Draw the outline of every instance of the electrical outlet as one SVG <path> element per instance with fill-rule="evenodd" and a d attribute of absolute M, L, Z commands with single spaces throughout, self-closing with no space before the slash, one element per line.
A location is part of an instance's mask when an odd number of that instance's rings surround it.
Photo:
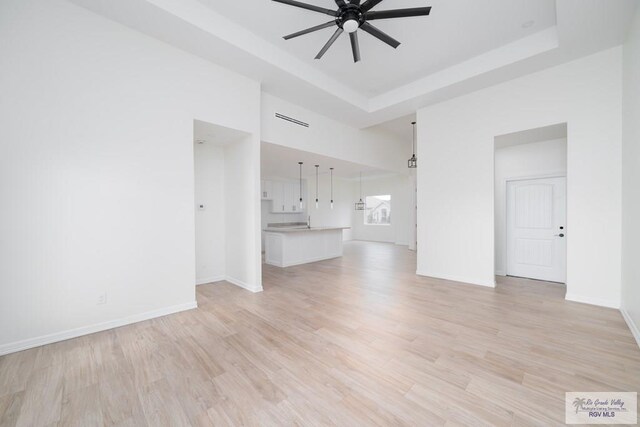
<path fill-rule="evenodd" d="M 99 294 L 97 301 L 97 305 L 102 305 L 107 303 L 107 295 L 108 294 L 104 293 L 100 295 Z"/>

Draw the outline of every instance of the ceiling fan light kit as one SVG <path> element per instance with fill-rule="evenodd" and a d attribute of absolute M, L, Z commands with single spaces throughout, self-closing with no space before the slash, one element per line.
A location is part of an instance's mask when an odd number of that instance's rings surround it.
<path fill-rule="evenodd" d="M 334 0 L 339 9 L 333 10 L 293 0 L 274 0 L 272 1 L 332 16 L 334 20 L 285 36 L 283 39 L 287 40 L 326 28 L 337 27 L 334 33 L 316 56 L 320 60 L 345 30 L 349 34 L 354 62 L 359 62 L 361 58 L 358 37 L 358 30 L 361 29 L 392 47 L 397 48 L 401 43 L 368 22 L 374 20 L 421 16 L 430 15 L 431 7 L 422 7 L 376 11 L 370 10 L 384 0 L 367 0 L 361 4 L 361 0 Z"/>

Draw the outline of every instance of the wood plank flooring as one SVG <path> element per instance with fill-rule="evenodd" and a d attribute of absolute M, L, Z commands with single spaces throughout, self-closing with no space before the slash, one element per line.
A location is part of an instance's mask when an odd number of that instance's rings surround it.
<path fill-rule="evenodd" d="M 164 426 L 235 426 L 396 425 L 419 426 L 444 425 L 563 425 L 565 391 L 640 391 L 640 351 L 618 311 L 564 301 L 564 286 L 519 279 L 503 279 L 496 290 L 415 276 L 415 255 L 404 248 L 385 244 L 354 242 L 346 245 L 344 258 L 284 269 L 264 265 L 264 293 L 252 294 L 225 282 L 197 288 L 198 309 L 0 357 L 0 426 Z"/>

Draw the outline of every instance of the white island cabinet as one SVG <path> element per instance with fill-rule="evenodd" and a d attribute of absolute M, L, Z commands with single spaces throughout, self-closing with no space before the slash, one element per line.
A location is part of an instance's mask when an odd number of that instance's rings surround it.
<path fill-rule="evenodd" d="M 314 262 L 334 258 L 341 257 L 343 253 L 343 230 L 349 227 L 330 227 L 310 228 L 295 227 L 291 228 L 265 228 L 265 263 L 280 267 L 286 267 Z"/>

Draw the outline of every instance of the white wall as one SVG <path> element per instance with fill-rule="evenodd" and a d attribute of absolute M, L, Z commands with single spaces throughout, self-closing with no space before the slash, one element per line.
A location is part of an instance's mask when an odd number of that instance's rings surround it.
<path fill-rule="evenodd" d="M 406 162 L 411 150 L 411 141 L 399 141 L 395 135 L 378 130 L 368 129 L 361 130 L 333 120 L 271 95 L 263 93 L 261 114 L 262 120 L 261 132 L 263 141 L 352 162 L 394 172 L 406 172 Z M 306 128 L 274 117 L 276 112 L 298 119 L 310 124 Z"/>
<path fill-rule="evenodd" d="M 225 210 L 225 174 L 224 147 L 210 143 L 195 144 L 195 201 L 196 205 L 195 220 L 196 266 L 196 283 L 200 284 L 223 280 L 226 275 L 226 243 Z M 204 210 L 197 209 L 200 204 L 205 206 Z"/>
<path fill-rule="evenodd" d="M 242 164 L 247 172 L 241 187 L 253 201 L 259 196 L 260 89 L 259 84 L 126 28 L 63 0 L 7 0 L 0 2 L 0 56 L 3 62 L 0 77 L 0 150 L 0 228 L 0 354 L 195 306 L 194 181 L 193 118 L 252 133 L 243 152 Z M 253 256 L 246 268 L 248 280 L 260 283 L 259 209 L 246 203 L 235 227 L 248 235 L 241 239 Z M 96 306 L 99 295 L 107 293 L 107 304 Z"/>
<path fill-rule="evenodd" d="M 226 241 L 226 280 L 253 292 L 262 291 L 261 264 L 262 266 L 261 247 L 260 181 L 259 167 L 260 163 L 259 146 L 251 135 L 241 140 L 225 146 L 225 213 Z M 249 168 L 253 172 L 247 174 Z"/>
<path fill-rule="evenodd" d="M 353 182 L 345 179 L 334 177 L 334 209 L 332 210 L 330 206 L 331 195 L 330 186 L 330 179 L 328 173 L 321 173 L 319 176 L 319 206 L 316 210 L 315 203 L 315 176 L 307 179 L 308 186 L 307 197 L 307 213 L 310 217 L 312 227 L 351 227 L 343 232 L 343 241 L 352 240 L 353 236 L 352 223 L 352 213 L 355 201 L 352 196 L 353 190 Z M 304 221 L 308 220 L 305 216 Z"/>
<path fill-rule="evenodd" d="M 566 175 L 567 145 L 567 139 L 552 140 L 513 146 L 496 149 L 495 154 L 495 187 L 494 191 L 495 199 L 495 271 L 497 275 L 506 275 L 506 183 L 508 179 L 514 178 L 548 176 L 553 174 Z"/>
<path fill-rule="evenodd" d="M 640 6 L 636 12 L 633 25 L 624 48 L 623 73 L 623 125 L 622 170 L 623 174 L 622 195 L 623 208 L 622 213 L 622 311 L 640 345 L 640 262 L 640 189 L 640 35 Z"/>
<path fill-rule="evenodd" d="M 394 243 L 400 245 L 408 245 L 411 225 L 410 210 L 410 179 L 408 175 L 401 175 L 400 174 L 370 179 L 363 178 L 362 185 L 363 202 L 367 196 L 384 195 L 391 195 L 391 225 L 364 225 L 364 211 L 355 211 L 354 204 L 360 197 L 360 187 L 359 182 L 354 182 L 352 197 L 353 233 L 353 239 L 358 240 Z"/>
<path fill-rule="evenodd" d="M 618 307 L 620 303 L 621 258 L 621 157 L 622 49 L 617 47 L 588 57 L 422 109 L 418 111 L 418 142 L 421 164 L 418 170 L 418 274 L 494 286 L 494 136 L 561 123 L 568 123 L 568 226 L 571 232 L 568 242 L 567 298 L 600 305 Z"/>

